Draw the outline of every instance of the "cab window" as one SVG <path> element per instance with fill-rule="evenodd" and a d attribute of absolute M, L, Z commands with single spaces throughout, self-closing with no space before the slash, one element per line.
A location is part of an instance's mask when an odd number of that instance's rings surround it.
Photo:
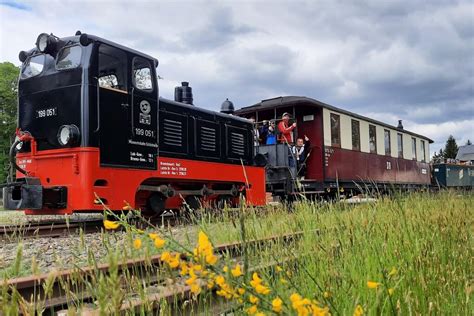
<path fill-rule="evenodd" d="M 45 63 L 45 55 L 43 54 L 39 54 L 41 55 L 36 55 L 28 58 L 28 59 L 24 64 L 21 73 L 21 79 L 26 79 L 40 74 L 43 70 Z"/>
<path fill-rule="evenodd" d="M 100 87 L 117 91 L 127 93 L 128 89 L 127 80 L 127 57 L 126 53 L 118 49 L 104 44 L 99 45 L 98 72 L 98 83 Z"/>
<path fill-rule="evenodd" d="M 146 60 L 142 58 L 136 57 L 133 61 L 133 82 L 135 87 L 140 90 L 151 91 L 153 90 L 152 72 L 151 71 L 150 63 Z"/>
<path fill-rule="evenodd" d="M 58 70 L 62 70 L 75 68 L 79 66 L 81 62 L 81 60 L 82 50 L 80 46 L 76 45 L 72 46 L 70 46 L 62 48 L 59 53 L 58 56 L 56 64 L 56 69 Z"/>

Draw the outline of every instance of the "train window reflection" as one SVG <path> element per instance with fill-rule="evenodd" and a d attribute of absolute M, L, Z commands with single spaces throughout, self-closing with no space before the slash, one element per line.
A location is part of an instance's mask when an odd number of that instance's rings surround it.
<path fill-rule="evenodd" d="M 374 125 L 369 125 L 369 145 L 370 153 L 377 153 L 377 149 L 376 132 L 376 126 Z"/>
<path fill-rule="evenodd" d="M 113 88 L 117 86 L 118 86 L 118 81 L 116 76 L 112 74 L 110 75 L 106 75 L 101 77 L 100 76 L 98 80 L 99 82 L 99 86 L 105 88 Z"/>
<path fill-rule="evenodd" d="M 332 113 L 331 113 L 330 117 L 331 131 L 331 145 L 335 147 L 340 147 L 341 143 L 340 136 L 340 116 L 336 114 Z"/>
<path fill-rule="evenodd" d="M 24 65 L 21 74 L 21 79 L 25 79 L 36 76 L 36 75 L 40 74 L 43 70 L 45 62 L 45 56 L 46 55 L 42 54 L 40 55 L 36 55 L 29 58 Z"/>
<path fill-rule="evenodd" d="M 82 50 L 80 46 L 76 45 L 74 46 L 64 47 L 59 53 L 56 65 L 56 69 L 61 70 L 70 69 L 78 67 L 80 65 L 81 61 Z"/>
<path fill-rule="evenodd" d="M 352 134 L 352 149 L 355 150 L 360 151 L 360 125 L 359 121 L 355 120 L 351 120 Z"/>

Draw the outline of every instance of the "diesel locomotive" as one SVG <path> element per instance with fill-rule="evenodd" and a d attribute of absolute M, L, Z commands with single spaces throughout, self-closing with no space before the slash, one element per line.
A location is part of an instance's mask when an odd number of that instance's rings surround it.
<path fill-rule="evenodd" d="M 75 212 L 101 211 L 104 203 L 109 209 L 116 211 L 129 208 L 160 214 L 166 209 L 178 209 L 186 202 L 192 209 L 206 203 L 237 203 L 242 194 L 250 205 L 262 205 L 266 202 L 264 166 L 257 165 L 254 153 L 251 122 L 243 118 L 206 110 L 193 105 L 192 90 L 186 82 L 175 89 L 175 100 L 160 98 L 156 71 L 158 59 L 102 38 L 78 32 L 73 36 L 60 38 L 44 33 L 38 36 L 35 49 L 20 52 L 19 57 L 22 63 L 18 87 L 18 123 L 17 136 L 10 153 L 12 163 L 16 171 L 16 180 L 4 185 L 4 209 L 23 210 L 28 214 L 69 214 Z"/>

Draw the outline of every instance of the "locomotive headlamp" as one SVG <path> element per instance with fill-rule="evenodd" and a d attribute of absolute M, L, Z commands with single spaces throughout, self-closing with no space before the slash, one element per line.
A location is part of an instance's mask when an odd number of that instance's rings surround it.
<path fill-rule="evenodd" d="M 58 41 L 58 40 L 55 36 L 44 33 L 41 33 L 38 37 L 36 42 L 36 46 L 39 51 L 43 53 L 53 53 L 56 49 Z"/>
<path fill-rule="evenodd" d="M 58 142 L 63 146 L 70 146 L 76 144 L 79 140 L 80 133 L 78 127 L 74 125 L 64 125 L 59 128 L 59 130 L 57 136 Z"/>
<path fill-rule="evenodd" d="M 24 51 L 20 51 L 19 55 L 19 59 L 22 63 L 27 59 L 28 55 L 28 53 Z"/>

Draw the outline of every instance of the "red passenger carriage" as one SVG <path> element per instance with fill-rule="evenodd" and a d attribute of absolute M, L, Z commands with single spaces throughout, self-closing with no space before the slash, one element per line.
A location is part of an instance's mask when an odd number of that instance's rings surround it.
<path fill-rule="evenodd" d="M 264 100 L 254 105 L 240 109 L 234 114 L 246 117 L 254 116 L 259 123 L 265 120 L 279 120 L 285 112 L 290 113 L 297 125 L 294 131 L 297 137 L 308 136 L 311 142 L 310 154 L 306 161 L 307 171 L 304 180 L 297 181 L 296 173 L 288 163 L 288 144 L 268 145 L 259 146 L 257 151 L 267 156 L 268 161 L 267 172 L 267 190 L 277 195 L 284 196 L 299 193 L 303 190 L 307 194 L 316 194 L 333 193 L 337 190 L 342 191 L 359 191 L 366 188 L 386 189 L 396 187 L 409 188 L 430 186 L 429 145 L 433 141 L 426 137 L 403 129 L 400 123 L 397 127 L 350 112 L 335 107 L 307 97 L 288 96 Z"/>

